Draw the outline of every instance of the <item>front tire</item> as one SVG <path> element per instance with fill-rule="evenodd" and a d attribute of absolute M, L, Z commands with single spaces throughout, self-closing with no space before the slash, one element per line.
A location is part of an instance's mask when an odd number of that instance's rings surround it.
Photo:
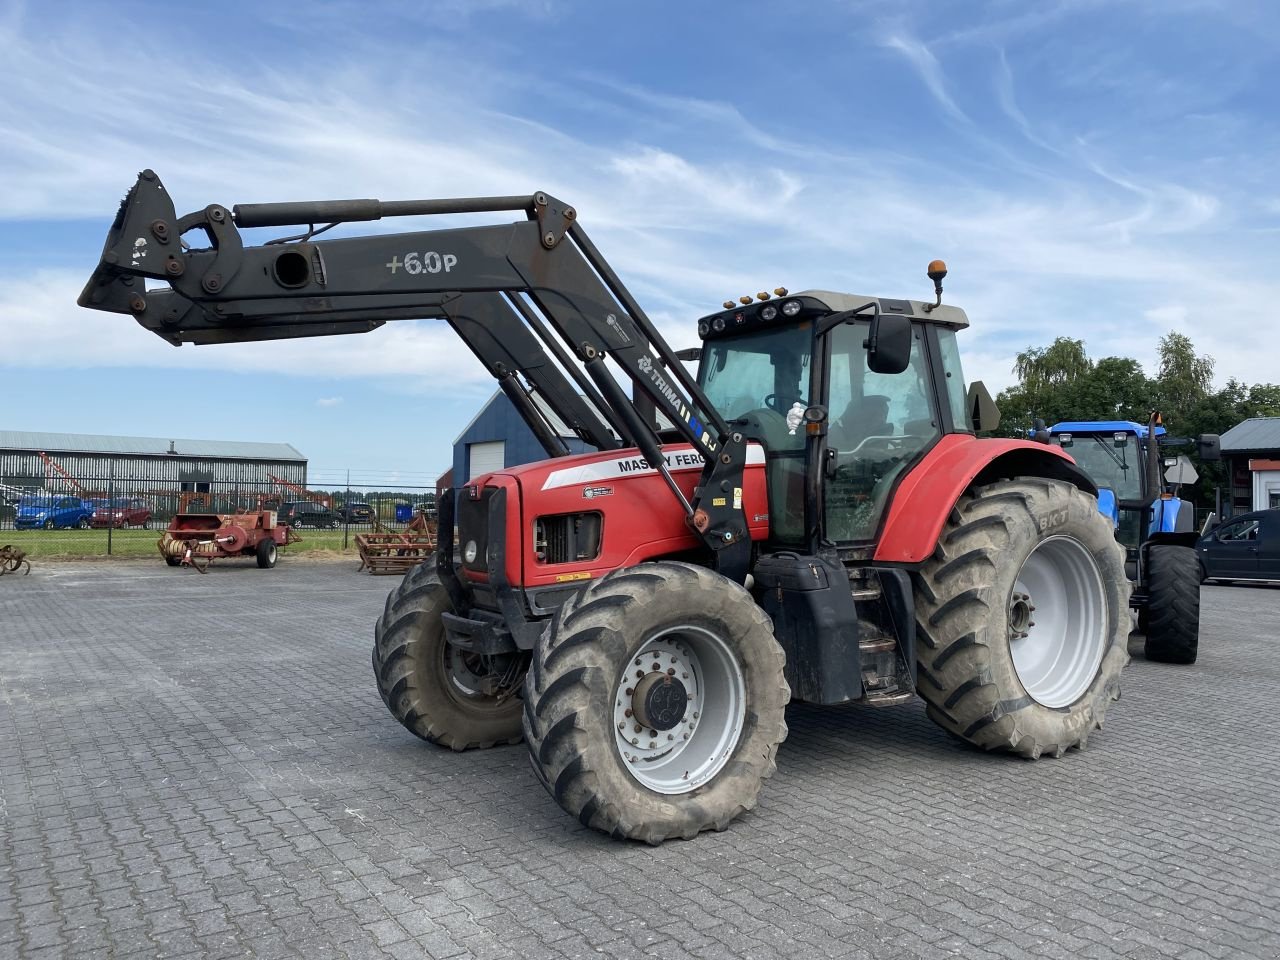
<path fill-rule="evenodd" d="M 787 733 L 783 712 L 791 694 L 783 674 L 784 659 L 768 618 L 744 588 L 703 567 L 662 561 L 616 571 L 589 585 L 563 605 L 540 637 L 525 684 L 524 731 L 535 773 L 562 807 L 583 824 L 614 836 L 656 844 L 673 837 L 691 838 L 705 829 L 721 829 L 755 805 L 764 780 L 774 773 L 777 749 Z"/>
<path fill-rule="evenodd" d="M 1151 661 L 1175 664 L 1191 664 L 1196 661 L 1198 652 L 1201 568 L 1199 558 L 1193 548 L 1169 544 L 1151 546 L 1148 551 L 1147 570 L 1149 601 L 1146 608 L 1145 657 Z"/>
<path fill-rule="evenodd" d="M 453 609 L 431 558 L 408 572 L 398 588 L 391 593 L 375 628 L 373 667 L 380 695 L 395 719 L 420 738 L 457 751 L 517 743 L 521 738 L 521 705 L 517 693 L 523 677 L 522 653 L 481 658 L 447 644 L 441 615 Z"/>
<path fill-rule="evenodd" d="M 277 559 L 277 546 L 273 539 L 265 539 L 260 541 L 256 549 L 256 556 L 257 566 L 262 569 L 271 569 L 276 565 Z"/>
<path fill-rule="evenodd" d="M 934 555 L 917 574 L 918 688 L 932 720 L 952 735 L 984 749 L 1009 751 L 1033 759 L 1047 753 L 1060 757 L 1070 747 L 1084 748 L 1091 731 L 1101 727 L 1110 702 L 1119 698 L 1119 676 L 1128 659 L 1130 584 L 1125 574 L 1124 553 L 1093 499 L 1066 482 L 1044 479 L 1021 479 L 975 488 L 959 500 L 946 524 Z"/>

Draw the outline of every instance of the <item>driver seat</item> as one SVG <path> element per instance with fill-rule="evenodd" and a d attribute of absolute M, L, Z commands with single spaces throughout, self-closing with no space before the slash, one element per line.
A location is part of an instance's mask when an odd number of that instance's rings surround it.
<path fill-rule="evenodd" d="M 889 397 L 882 395 L 871 395 L 851 399 L 840 418 L 833 422 L 829 430 L 829 444 L 840 450 L 852 450 L 870 436 L 889 436 L 895 433 L 894 426 L 888 421 Z"/>

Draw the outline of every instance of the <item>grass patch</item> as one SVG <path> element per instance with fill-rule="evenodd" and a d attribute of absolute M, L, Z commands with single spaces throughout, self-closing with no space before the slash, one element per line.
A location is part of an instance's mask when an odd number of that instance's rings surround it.
<path fill-rule="evenodd" d="M 22 549 L 31 558 L 75 558 L 107 556 L 107 531 L 103 529 L 77 530 L 22 530 L 0 529 L 0 545 L 9 544 Z M 348 547 L 343 549 L 343 530 L 298 530 L 303 542 L 289 545 L 285 554 L 324 553 L 356 557 L 354 528 L 350 534 Z M 156 542 L 164 535 L 162 530 L 129 529 L 111 531 L 111 557 L 160 557 Z"/>

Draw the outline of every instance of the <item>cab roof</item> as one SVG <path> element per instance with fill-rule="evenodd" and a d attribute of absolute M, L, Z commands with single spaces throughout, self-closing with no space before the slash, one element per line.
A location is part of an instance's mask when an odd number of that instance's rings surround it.
<path fill-rule="evenodd" d="M 1067 421 L 1061 422 L 1049 428 L 1049 433 L 1055 435 L 1064 433 L 1075 434 L 1110 433 L 1123 432 L 1135 434 L 1139 438 L 1146 439 L 1148 435 L 1148 429 L 1147 425 L 1129 421 L 1110 420 L 1104 421 Z M 1155 432 L 1157 436 L 1165 435 L 1166 431 L 1163 426 L 1157 426 Z"/>
<path fill-rule="evenodd" d="M 872 301 L 878 302 L 882 313 L 896 313 L 909 316 L 919 320 L 940 323 L 959 329 L 968 327 L 969 323 L 966 312 L 961 308 L 945 304 L 934 307 L 929 301 L 865 296 L 824 290 L 804 290 L 779 299 L 783 300 L 795 297 L 810 297 L 822 302 L 834 312 L 839 312 L 854 309 Z M 932 307 L 932 311 L 925 308 Z"/>

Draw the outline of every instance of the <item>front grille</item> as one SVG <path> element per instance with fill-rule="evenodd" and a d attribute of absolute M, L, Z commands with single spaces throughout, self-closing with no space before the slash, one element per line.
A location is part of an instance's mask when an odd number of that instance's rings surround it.
<path fill-rule="evenodd" d="M 481 492 L 479 499 L 471 500 L 468 488 L 463 488 L 457 502 L 458 547 L 457 558 L 466 569 L 479 572 L 487 572 L 487 556 L 489 532 L 489 506 L 491 498 L 496 494 L 498 488 L 486 487 Z M 467 545 L 473 541 L 476 545 L 474 560 L 467 562 Z"/>

